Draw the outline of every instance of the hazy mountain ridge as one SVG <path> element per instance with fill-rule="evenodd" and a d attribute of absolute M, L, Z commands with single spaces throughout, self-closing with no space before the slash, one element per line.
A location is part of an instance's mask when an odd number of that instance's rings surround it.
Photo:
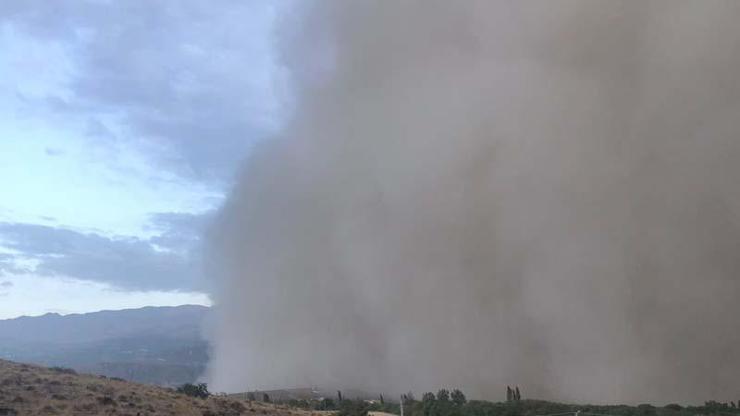
<path fill-rule="evenodd" d="M 144 308 L 69 315 L 48 314 L 37 317 L 24 317 L 0 321 L 0 358 L 52 366 L 63 366 L 85 371 L 137 381 L 165 385 L 172 385 L 195 381 L 203 371 L 208 360 L 208 345 L 202 334 L 202 325 L 211 309 L 193 304 L 175 307 L 148 307 Z"/>

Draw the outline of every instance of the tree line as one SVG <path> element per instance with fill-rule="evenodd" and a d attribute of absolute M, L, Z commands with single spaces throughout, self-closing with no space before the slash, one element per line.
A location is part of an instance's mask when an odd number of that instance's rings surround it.
<path fill-rule="evenodd" d="M 520 388 L 507 386 L 506 401 L 496 402 L 481 400 L 468 400 L 465 394 L 459 389 L 440 389 L 437 393 L 425 392 L 418 401 L 411 391 L 401 396 L 404 409 L 404 416 L 538 416 L 574 412 L 581 412 L 583 416 L 590 416 L 588 413 L 613 416 L 740 416 L 740 400 L 727 402 L 707 401 L 701 406 L 683 406 L 674 403 L 663 406 L 655 406 L 648 404 L 641 404 L 636 406 L 620 405 L 576 405 L 538 400 L 522 399 Z M 387 401 L 382 394 L 375 400 L 351 399 L 345 398 L 340 390 L 335 398 L 327 398 L 307 400 L 291 400 L 280 402 L 291 406 L 311 410 L 336 412 L 336 416 L 366 416 L 371 410 L 401 415 L 401 403 L 397 401 Z M 206 384 L 186 384 L 179 387 L 176 391 L 190 396 L 204 398 L 209 396 Z M 247 394 L 247 400 L 254 401 L 272 402 L 271 398 L 265 392 L 259 396 L 251 392 Z"/>

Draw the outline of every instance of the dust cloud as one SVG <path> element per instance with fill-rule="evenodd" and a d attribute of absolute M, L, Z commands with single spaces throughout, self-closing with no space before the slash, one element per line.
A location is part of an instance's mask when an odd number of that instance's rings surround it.
<path fill-rule="evenodd" d="M 280 56 L 290 78 L 291 117 L 279 137 L 263 142 L 253 151 L 211 234 L 209 270 L 216 283 L 217 321 L 213 330 L 214 349 L 209 376 L 214 388 L 228 390 L 316 385 L 394 392 L 461 388 L 472 397 L 501 399 L 506 385 L 522 385 L 524 396 L 566 401 L 679 403 L 736 399 L 740 369 L 740 30 L 740 2 L 713 0 L 620 1 L 616 0 L 434 0 L 366 1 L 299 1 L 286 9 L 278 24 Z"/>

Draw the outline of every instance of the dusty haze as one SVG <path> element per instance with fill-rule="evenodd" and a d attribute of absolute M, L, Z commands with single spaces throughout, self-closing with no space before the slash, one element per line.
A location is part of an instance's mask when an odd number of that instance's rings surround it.
<path fill-rule="evenodd" d="M 291 77 L 292 117 L 281 135 L 255 148 L 213 231 L 209 257 L 219 315 L 210 374 L 214 388 L 227 390 L 312 385 L 352 387 L 393 393 L 459 387 L 473 397 L 501 399 L 506 385 L 520 384 L 526 397 L 599 402 L 691 402 L 738 399 L 740 384 L 740 1 L 444 0 L 301 2 L 287 9 L 278 26 L 282 57 Z"/>

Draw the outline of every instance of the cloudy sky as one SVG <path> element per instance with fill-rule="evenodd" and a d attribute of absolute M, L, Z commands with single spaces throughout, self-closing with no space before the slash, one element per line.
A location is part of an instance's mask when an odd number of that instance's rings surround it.
<path fill-rule="evenodd" d="M 272 38 L 276 1 L 135 1 L 79 0 L 68 2 L 50 2 L 43 0 L 12 0 L 0 2 L 0 301 L 0 318 L 51 312 L 67 313 L 148 305 L 208 303 L 208 282 L 200 270 L 199 251 L 203 232 L 229 190 L 233 178 L 251 145 L 270 136 L 280 124 L 283 91 Z"/>

